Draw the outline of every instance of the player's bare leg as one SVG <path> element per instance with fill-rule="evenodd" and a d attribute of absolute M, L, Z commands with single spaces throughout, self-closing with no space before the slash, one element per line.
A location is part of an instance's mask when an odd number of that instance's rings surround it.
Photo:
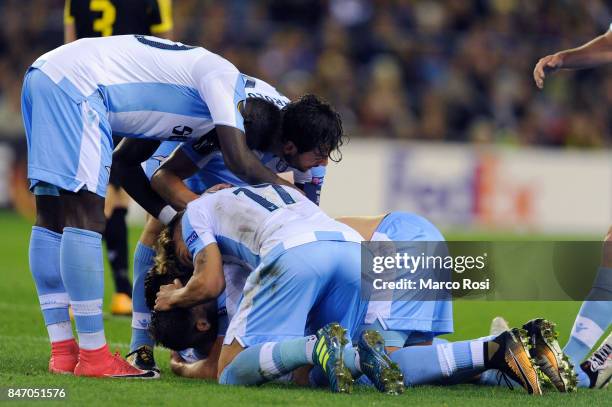
<path fill-rule="evenodd" d="M 63 210 L 57 189 L 48 185 L 49 191 L 58 195 L 36 195 L 36 221 L 31 234 L 29 254 L 30 269 L 35 282 L 40 304 L 51 345 L 51 354 L 49 362 L 49 371 L 53 373 L 66 374 L 72 374 L 78 361 L 78 345 L 73 336 L 72 327 L 68 310 L 69 298 L 63 283 L 60 271 L 60 250 L 64 219 Z M 38 193 L 45 193 L 39 189 Z"/>
<path fill-rule="evenodd" d="M 376 216 L 350 217 L 340 217 L 335 219 L 347 225 L 355 230 L 368 241 L 371 240 L 373 235 L 380 224 L 386 215 L 380 215 Z"/>

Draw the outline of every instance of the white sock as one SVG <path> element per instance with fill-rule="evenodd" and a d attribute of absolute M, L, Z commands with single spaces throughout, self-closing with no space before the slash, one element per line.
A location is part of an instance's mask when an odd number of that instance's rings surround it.
<path fill-rule="evenodd" d="M 103 347 L 106 343 L 104 331 L 100 331 L 92 333 L 79 333 L 79 348 L 87 350 L 95 350 Z"/>
<path fill-rule="evenodd" d="M 355 357 L 354 361 L 356 369 L 360 372 L 363 373 L 360 366 L 360 356 L 358 351 L 356 349 L 355 351 Z"/>
<path fill-rule="evenodd" d="M 312 357 L 315 344 L 318 338 L 314 335 L 312 335 L 307 338 L 306 346 L 305 347 L 306 357 L 309 363 L 309 364 L 313 364 L 313 361 Z"/>
<path fill-rule="evenodd" d="M 473 368 L 477 368 L 484 367 L 484 341 L 471 341 L 470 344 L 470 350 L 472 361 Z"/>
<path fill-rule="evenodd" d="M 51 343 L 63 341 L 73 339 L 73 335 L 71 323 L 70 321 L 64 321 L 58 323 L 47 325 L 47 329 L 49 337 Z"/>

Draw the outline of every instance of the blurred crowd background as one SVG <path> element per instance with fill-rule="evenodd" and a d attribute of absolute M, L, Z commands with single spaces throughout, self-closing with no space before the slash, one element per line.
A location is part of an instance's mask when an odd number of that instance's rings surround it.
<path fill-rule="evenodd" d="M 200 45 L 229 59 L 244 73 L 264 79 L 292 98 L 307 92 L 324 96 L 341 112 L 347 132 L 351 137 L 407 139 L 591 148 L 611 147 L 609 107 L 612 101 L 612 72 L 608 69 L 558 73 L 547 81 L 544 91 L 537 90 L 532 80 L 532 69 L 539 58 L 558 50 L 579 45 L 606 31 L 612 21 L 612 4 L 602 0 L 446 0 L 260 0 L 174 0 L 174 40 Z M 63 0 L 0 0 L 0 139 L 23 138 L 20 110 L 21 81 L 26 67 L 41 54 L 63 43 Z"/>

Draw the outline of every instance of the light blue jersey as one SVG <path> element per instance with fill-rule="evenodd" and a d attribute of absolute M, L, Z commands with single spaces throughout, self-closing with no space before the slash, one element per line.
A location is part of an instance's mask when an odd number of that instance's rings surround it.
<path fill-rule="evenodd" d="M 249 185 L 229 170 L 226 166 L 221 151 L 216 151 L 199 161 L 201 169 L 194 175 L 184 181 L 188 188 L 196 194 L 201 194 L 207 189 L 219 183 L 227 183 L 236 186 Z M 305 187 L 311 184 L 315 193 L 307 195 L 310 200 L 318 204 L 326 172 L 326 166 L 314 167 L 307 171 L 301 171 L 290 166 L 283 160 L 271 153 L 266 153 L 255 150 L 253 152 L 267 168 L 276 173 L 293 172 L 294 184 Z M 155 172 L 174 151 L 181 146 L 180 142 L 167 141 L 162 143 L 149 160 L 142 164 L 146 175 L 150 180 Z"/>
<path fill-rule="evenodd" d="M 224 343 L 229 344 L 235 339 L 245 347 L 264 342 L 300 337 L 332 321 L 337 321 L 347 328 L 350 335 L 355 334 L 365 314 L 366 304 L 361 298 L 360 244 L 362 237 L 349 227 L 330 218 L 313 203 L 293 188 L 267 184 L 258 186 L 230 188 L 211 194 L 205 194 L 200 198 L 189 203 L 182 220 L 182 237 L 193 257 L 210 244 L 216 243 L 224 258 L 253 269 L 246 282 L 238 310 L 229 325 Z"/>
<path fill-rule="evenodd" d="M 208 133 L 217 125 L 232 126 L 244 132 L 243 120 L 239 110 L 245 99 L 245 79 L 229 61 L 200 47 L 193 47 L 153 37 L 129 35 L 99 38 L 82 39 L 58 48 L 43 55 L 35 61 L 26 75 L 22 96 L 22 110 L 28 143 L 28 177 L 33 188 L 40 181 L 74 192 L 84 188 L 104 197 L 111 162 L 112 142 L 110 135 L 161 140 L 195 140 Z"/>
<path fill-rule="evenodd" d="M 368 328 L 382 329 L 387 346 L 401 347 L 408 344 L 431 340 L 433 336 L 453 332 L 452 301 L 445 300 L 439 301 L 428 300 L 424 301 L 415 300 L 411 301 L 392 300 L 394 301 L 370 301 L 365 321 Z M 414 214 L 402 212 L 392 212 L 386 216 L 377 228 L 371 240 L 376 241 L 409 242 L 409 241 L 436 242 L 445 240 L 439 230 L 425 218 Z M 431 249 L 435 250 L 438 245 L 431 245 Z M 420 253 L 408 253 L 416 256 L 421 255 Z M 417 246 L 420 251 L 424 246 Z"/>
<path fill-rule="evenodd" d="M 150 179 L 154 173 L 176 148 L 180 147 L 183 153 L 201 170 L 197 173 L 184 181 L 187 187 L 195 193 L 200 194 L 210 187 L 220 183 L 226 183 L 237 186 L 243 186 L 248 184 L 230 171 L 226 166 L 221 152 L 217 151 L 206 155 L 201 154 L 194 148 L 192 143 L 181 144 L 173 141 L 165 141 L 143 165 L 146 175 Z M 318 166 L 306 171 L 301 171 L 292 167 L 282 159 L 269 152 L 254 151 L 255 155 L 261 160 L 262 164 L 275 173 L 292 172 L 295 184 L 301 187 L 306 193 L 309 199 L 318 204 L 326 170 L 326 166 Z M 279 108 L 286 106 L 290 101 L 275 88 L 264 81 L 243 74 L 247 99 L 256 98 L 263 99 L 273 103 Z"/>

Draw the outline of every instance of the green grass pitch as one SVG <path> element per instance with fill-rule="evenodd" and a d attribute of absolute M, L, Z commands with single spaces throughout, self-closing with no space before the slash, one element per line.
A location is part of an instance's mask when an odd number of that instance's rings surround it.
<path fill-rule="evenodd" d="M 586 405 L 595 406 L 612 405 L 612 393 L 608 391 L 595 391 L 583 390 L 573 394 L 561 394 L 548 390 L 542 398 L 530 397 L 521 389 L 514 390 L 466 385 L 447 387 L 430 386 L 408 389 L 404 395 L 397 397 L 385 396 L 368 389 L 358 389 L 351 395 L 335 395 L 323 390 L 315 390 L 269 385 L 257 388 L 227 387 L 208 382 L 174 377 L 168 366 L 169 353 L 163 349 L 156 349 L 156 358 L 162 369 L 162 379 L 155 381 L 126 381 L 80 378 L 47 374 L 49 346 L 37 300 L 34 285 L 28 269 L 28 246 L 30 223 L 10 213 L 0 213 L 0 268 L 1 272 L 0 295 L 0 387 L 66 388 L 66 402 L 77 405 L 208 405 L 312 405 L 316 406 L 391 405 L 413 406 L 504 405 Z M 451 340 L 467 339 L 486 335 L 490 321 L 495 315 L 503 315 L 516 326 L 533 317 L 542 316 L 557 322 L 562 345 L 566 339 L 580 304 L 572 302 L 478 302 L 458 302 L 455 306 L 454 315 L 456 332 L 446 337 Z M 106 334 L 112 350 L 119 350 L 123 355 L 127 352 L 130 335 L 130 318 L 110 316 L 106 307 L 105 320 Z M 107 272 L 105 306 L 108 307 L 112 284 Z M 130 229 L 130 240 L 133 248 L 138 235 L 139 229 Z M 485 239 L 486 234 L 455 236 L 461 238 Z"/>

